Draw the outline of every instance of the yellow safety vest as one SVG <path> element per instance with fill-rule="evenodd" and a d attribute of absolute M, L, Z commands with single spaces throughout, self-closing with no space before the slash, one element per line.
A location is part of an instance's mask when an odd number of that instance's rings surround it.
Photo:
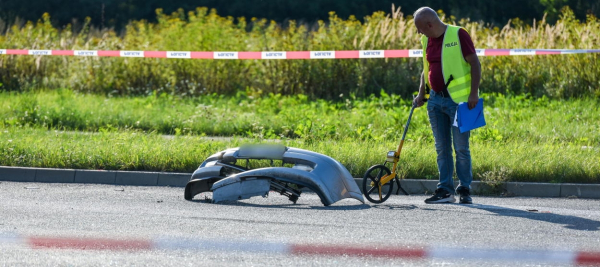
<path fill-rule="evenodd" d="M 460 27 L 459 26 L 447 25 L 447 28 L 444 37 L 442 49 L 442 59 L 441 59 L 444 82 L 447 83 L 451 76 L 453 78 L 448 85 L 448 91 L 453 101 L 457 103 L 463 102 L 467 102 L 471 89 L 471 66 L 464 58 L 462 52 L 458 34 Z M 421 41 L 423 48 L 424 76 L 427 86 L 431 88 L 428 75 L 429 71 L 429 64 L 426 55 L 426 50 L 428 41 L 428 37 L 423 34 Z"/>

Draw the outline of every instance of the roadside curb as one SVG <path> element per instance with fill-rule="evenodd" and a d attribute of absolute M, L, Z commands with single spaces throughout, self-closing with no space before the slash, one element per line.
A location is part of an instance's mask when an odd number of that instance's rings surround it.
<path fill-rule="evenodd" d="M 146 172 L 138 171 L 91 170 L 68 169 L 35 168 L 17 167 L 0 167 L 0 181 L 23 182 L 69 183 L 82 183 L 123 185 L 144 186 L 167 186 L 184 187 L 191 176 L 191 173 Z"/>
<path fill-rule="evenodd" d="M 560 197 L 583 198 L 600 199 L 600 184 L 588 184 L 550 183 L 510 182 L 494 185 L 479 181 L 473 181 L 471 185 L 471 191 L 473 195 L 507 196 L 546 197 Z M 431 194 L 436 190 L 438 181 L 433 180 L 409 179 L 405 179 L 400 182 L 403 189 L 410 194 Z M 361 189 L 362 187 L 362 178 L 354 178 Z M 455 188 L 459 184 L 455 182 Z M 396 185 L 393 190 L 397 190 Z"/>
<path fill-rule="evenodd" d="M 2 166 L 0 170 L 0 181 L 23 182 L 66 183 L 129 185 L 136 186 L 161 186 L 184 187 L 190 178 L 192 173 L 148 172 L 132 171 L 94 170 L 64 169 L 12 167 Z M 539 197 L 566 197 L 600 199 L 600 184 L 539 183 L 511 182 L 495 185 L 488 184 L 480 181 L 473 181 L 471 188 L 473 195 L 493 195 Z M 410 194 L 429 194 L 435 191 L 437 184 L 436 180 L 402 179 L 401 186 Z M 355 178 L 358 188 L 362 187 L 362 178 Z"/>

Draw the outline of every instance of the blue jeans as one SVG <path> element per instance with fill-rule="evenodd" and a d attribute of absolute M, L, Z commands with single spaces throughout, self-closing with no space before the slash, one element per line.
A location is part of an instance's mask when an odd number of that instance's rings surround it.
<path fill-rule="evenodd" d="M 458 127 L 452 126 L 455 116 L 456 110 L 458 105 L 450 98 L 445 98 L 431 90 L 430 98 L 427 103 L 427 108 L 429 119 L 433 133 L 437 155 L 437 161 L 439 176 L 439 182 L 436 188 L 442 188 L 453 194 L 455 192 L 453 179 L 454 167 L 456 167 L 456 172 L 459 180 L 459 187 L 465 187 L 470 189 L 470 185 L 473 179 L 471 157 L 469 147 L 469 142 L 470 132 L 460 133 Z M 456 166 L 454 164 L 452 145 L 456 154 Z"/>

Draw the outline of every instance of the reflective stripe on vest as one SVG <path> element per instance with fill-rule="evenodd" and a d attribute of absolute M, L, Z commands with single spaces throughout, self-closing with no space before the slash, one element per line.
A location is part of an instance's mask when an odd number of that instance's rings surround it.
<path fill-rule="evenodd" d="M 453 79 L 448 86 L 448 91 L 453 101 L 457 103 L 462 102 L 467 102 L 471 89 L 471 67 L 465 59 L 462 53 L 458 32 L 461 27 L 451 25 L 447 25 L 447 28 L 444 37 L 442 49 L 442 58 L 441 56 L 443 79 L 446 84 L 452 75 Z M 421 39 L 421 42 L 423 46 L 424 78 L 427 85 L 431 88 L 428 75 L 429 71 L 429 65 L 426 52 L 428 40 L 428 37 L 423 35 Z"/>

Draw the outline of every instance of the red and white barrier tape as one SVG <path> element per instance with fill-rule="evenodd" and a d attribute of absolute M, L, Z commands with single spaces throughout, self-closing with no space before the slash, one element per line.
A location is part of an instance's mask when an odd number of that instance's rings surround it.
<path fill-rule="evenodd" d="M 252 52 L 224 52 L 174 51 L 113 51 L 91 50 L 26 50 L 0 49 L 0 55 L 33 55 L 40 56 L 45 55 L 59 56 L 124 57 L 155 58 L 211 59 L 346 59 L 369 58 L 397 58 L 422 57 L 422 50 L 358 50 L 336 51 L 274 51 Z M 570 49 L 476 49 L 478 56 L 523 56 L 542 55 L 565 54 L 600 53 L 600 49 L 592 50 Z"/>
<path fill-rule="evenodd" d="M 441 247 L 420 248 L 402 247 L 371 247 L 347 245 L 330 245 L 292 244 L 281 242 L 253 241 L 240 240 L 236 241 L 227 241 L 212 239 L 183 239 L 167 238 L 130 240 L 112 239 L 45 237 L 25 237 L 9 234 L 0 234 L 0 244 L 8 244 L 24 246 L 35 249 L 117 250 L 185 250 L 266 253 L 289 255 L 320 255 L 337 256 L 376 257 L 431 260 L 460 260 L 532 262 L 543 264 L 600 265 L 600 252 L 562 251 L 547 250 L 497 249 L 453 248 Z"/>

